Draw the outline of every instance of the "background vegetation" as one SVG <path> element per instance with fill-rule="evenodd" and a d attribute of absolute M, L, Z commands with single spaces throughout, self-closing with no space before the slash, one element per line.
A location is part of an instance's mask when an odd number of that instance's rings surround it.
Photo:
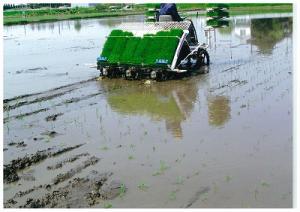
<path fill-rule="evenodd" d="M 32 4 L 22 5 L 4 4 L 3 9 L 4 25 L 13 24 L 24 24 L 32 22 L 53 21 L 69 19 L 77 19 L 88 18 L 105 17 L 138 14 L 143 14 L 150 8 L 159 7 L 159 4 L 131 4 L 131 9 L 124 9 L 125 4 L 96 4 L 91 7 L 77 7 L 71 8 L 69 4 L 47 4 L 43 3 L 41 4 Z M 276 11 L 283 11 L 292 12 L 292 4 L 280 3 L 281 4 L 273 3 L 269 4 L 265 3 L 252 3 L 254 4 L 246 3 L 230 3 L 228 4 L 231 15 L 238 13 L 260 13 Z M 196 10 L 204 10 L 209 7 L 213 7 L 218 4 L 193 3 L 189 4 L 184 3 L 180 3 L 176 5 L 180 12 Z"/>

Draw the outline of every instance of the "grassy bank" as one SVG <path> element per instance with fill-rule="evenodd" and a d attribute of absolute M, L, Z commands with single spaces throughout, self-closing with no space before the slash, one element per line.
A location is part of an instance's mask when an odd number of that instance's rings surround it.
<path fill-rule="evenodd" d="M 15 10 L 8 10 L 4 11 L 3 15 L 4 19 L 4 25 L 23 24 L 37 22 L 43 22 L 64 20 L 71 19 L 97 18 L 108 17 L 121 16 L 128 15 L 143 14 L 145 10 L 143 8 L 135 7 L 131 10 L 125 10 L 117 9 L 113 10 L 108 8 L 110 7 L 106 4 L 100 4 L 95 7 L 58 8 L 29 9 Z"/>
<path fill-rule="evenodd" d="M 267 5 L 268 6 L 263 6 L 239 7 L 234 7 L 230 8 L 230 15 L 235 15 L 250 14 L 254 14 L 271 13 L 275 13 L 292 12 L 293 10 L 293 9 L 292 5 L 275 5 L 271 6 Z"/>
<path fill-rule="evenodd" d="M 229 13 L 230 11 L 230 16 L 240 15 L 249 14 L 259 14 L 278 13 L 288 13 L 293 12 L 292 6 L 288 5 L 284 5 L 280 6 L 276 5 L 277 6 L 264 6 L 246 7 L 242 7 L 230 8 Z M 196 15 L 196 10 L 197 12 L 200 11 L 196 9 L 194 10 L 182 10 L 183 17 L 184 16 L 192 16 Z M 207 15 L 205 11 L 201 11 L 198 15 L 203 16 Z M 186 13 L 190 11 L 192 12 L 190 13 Z"/>
<path fill-rule="evenodd" d="M 70 13 L 54 14 L 34 15 L 28 15 L 24 17 L 23 15 L 7 16 L 4 15 L 4 19 L 3 21 L 4 25 L 8 25 L 23 24 L 38 22 L 47 22 L 54 21 L 67 20 L 76 19 L 95 18 L 112 17 L 130 15 L 142 14 L 145 12 L 143 11 L 137 11 L 119 12 L 115 11 L 117 12 L 102 12 L 82 13 L 76 13 L 72 14 Z"/>
<path fill-rule="evenodd" d="M 105 9 L 99 9 L 99 7 L 81 8 L 48 9 L 28 10 L 8 10 L 4 11 L 3 15 L 4 19 L 4 25 L 23 24 L 31 23 L 36 22 L 43 22 L 64 20 L 71 19 L 98 18 L 140 14 L 144 14 L 148 8 L 153 8 L 156 4 L 139 4 L 134 6 L 132 10 L 124 11 L 126 10 L 115 10 L 113 11 Z M 249 14 L 265 13 L 276 12 L 292 12 L 292 4 L 266 4 L 264 3 L 260 4 L 254 3 L 256 4 L 228 4 L 230 8 L 230 15 Z M 206 8 L 215 6 L 215 4 L 192 4 L 177 4 L 179 12 L 191 11 L 200 10 L 205 10 Z"/>

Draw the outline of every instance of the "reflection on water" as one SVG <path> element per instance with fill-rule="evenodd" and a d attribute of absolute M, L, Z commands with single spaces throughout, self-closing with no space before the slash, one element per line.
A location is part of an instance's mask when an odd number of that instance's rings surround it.
<path fill-rule="evenodd" d="M 230 100 L 225 96 L 215 96 L 211 97 L 208 97 L 208 107 L 209 119 L 209 123 L 210 125 L 220 127 L 224 125 L 230 118 L 230 111 L 231 113 L 230 104 Z"/>
<path fill-rule="evenodd" d="M 178 81 L 168 84 L 158 83 L 150 86 L 150 87 L 117 79 L 115 80 L 103 80 L 101 84 L 107 92 L 107 100 L 111 108 L 118 113 L 130 115 L 145 115 L 150 117 L 154 120 L 165 120 L 166 129 L 176 138 L 183 138 L 183 133 L 181 124 L 190 117 L 191 113 L 194 109 L 194 106 L 198 96 L 199 88 L 199 84 L 202 83 L 199 79 L 184 81 Z M 227 96 L 217 95 L 219 96 L 209 96 L 207 99 L 207 109 L 209 114 L 208 124 L 212 126 L 219 127 L 223 126 L 230 118 L 230 102 Z"/>
<path fill-rule="evenodd" d="M 113 18 L 107 18 L 99 19 L 98 22 L 99 26 L 107 26 L 111 28 L 115 27 L 119 25 L 124 22 L 143 22 L 144 20 L 144 15 L 135 15 L 133 16 L 128 16 Z"/>
<path fill-rule="evenodd" d="M 262 53 L 267 54 L 271 54 L 273 49 L 275 45 L 286 37 L 290 36 L 292 32 L 292 18 L 272 18 L 267 19 L 255 19 L 251 21 L 251 38 L 250 42 L 254 45 L 256 45 Z"/>
<path fill-rule="evenodd" d="M 77 32 L 80 32 L 82 25 L 81 26 L 81 21 L 80 20 L 76 20 L 74 23 L 74 27 Z"/>
<path fill-rule="evenodd" d="M 155 120 L 164 120 L 166 124 L 166 129 L 172 133 L 174 137 L 180 138 L 184 137 L 182 132 L 181 123 L 189 117 L 194 105 L 197 95 L 198 90 L 197 81 L 194 81 L 190 83 L 182 82 L 175 82 L 171 84 L 156 84 L 149 87 L 130 82 L 125 82 L 122 80 L 105 80 L 101 82 L 105 89 L 105 90 L 109 90 L 107 100 L 112 109 L 122 114 L 127 114 L 146 115 Z"/>
<path fill-rule="evenodd" d="M 240 40 L 253 45 L 257 46 L 259 51 L 264 54 L 271 54 L 273 49 L 276 44 L 285 38 L 291 36 L 292 32 L 292 17 L 265 18 L 251 18 L 251 16 L 237 16 L 232 18 L 229 22 L 227 27 L 217 28 L 218 32 L 222 35 L 233 35 Z"/>
<path fill-rule="evenodd" d="M 229 26 L 229 20 L 217 19 L 209 19 L 211 20 L 207 20 L 207 25 L 210 26 L 214 28 L 223 28 L 223 27 L 225 28 Z"/>

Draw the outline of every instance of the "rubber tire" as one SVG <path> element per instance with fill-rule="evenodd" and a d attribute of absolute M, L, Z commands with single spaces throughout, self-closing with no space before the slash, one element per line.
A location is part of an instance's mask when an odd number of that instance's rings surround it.
<path fill-rule="evenodd" d="M 200 64 L 199 65 L 201 66 L 206 65 L 207 67 L 210 63 L 210 60 L 208 52 L 204 49 L 200 49 L 199 51 L 198 49 L 198 57 L 200 61 L 199 60 Z M 206 61 L 205 63 L 205 59 L 206 57 Z"/>

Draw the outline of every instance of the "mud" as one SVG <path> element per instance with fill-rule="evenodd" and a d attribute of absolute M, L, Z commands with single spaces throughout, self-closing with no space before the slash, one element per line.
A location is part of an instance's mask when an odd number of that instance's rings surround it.
<path fill-rule="evenodd" d="M 35 68 L 28 68 L 30 69 L 16 71 L 16 74 L 27 73 L 35 73 L 39 71 L 46 70 L 47 70 L 47 67 L 37 67 Z"/>
<path fill-rule="evenodd" d="M 111 200 L 112 199 L 113 199 L 120 195 L 120 191 L 125 192 L 126 192 L 127 188 L 125 186 L 121 181 L 115 180 L 108 183 L 106 183 L 102 184 L 101 188 L 100 188 L 96 190 L 100 190 L 98 192 L 102 198 Z"/>
<path fill-rule="evenodd" d="M 89 160 L 84 161 L 82 165 L 79 165 L 73 169 L 70 170 L 65 173 L 60 174 L 56 176 L 53 180 L 53 183 L 56 184 L 60 183 L 71 178 L 72 177 L 76 174 L 80 172 L 84 169 L 92 165 L 96 164 L 99 160 L 100 159 L 94 156 L 88 159 Z"/>
<path fill-rule="evenodd" d="M 20 99 L 8 100 L 5 101 L 17 101 L 17 103 L 12 105 L 6 104 L 4 104 L 3 109 L 7 112 L 8 116 L 3 119 L 4 124 L 5 123 L 11 121 L 9 120 L 18 119 L 22 119 L 26 117 L 34 115 L 39 113 L 48 111 L 52 109 L 53 107 L 57 107 L 64 106 L 70 104 L 77 103 L 81 101 L 87 100 L 97 96 L 101 94 L 103 92 L 98 92 L 91 94 L 86 95 L 79 97 L 74 97 L 69 99 L 65 99 L 65 100 L 56 104 L 52 105 L 52 108 L 48 107 L 46 107 L 28 112 L 24 113 L 20 113 L 16 115 L 10 115 L 10 111 L 23 106 L 35 104 L 39 104 L 42 102 L 48 101 L 52 99 L 53 98 L 59 97 L 78 88 L 71 88 L 75 85 L 79 85 L 84 83 L 88 83 L 94 81 L 94 78 L 78 83 L 66 86 L 64 86 L 65 89 L 69 89 L 69 90 L 59 93 L 52 94 L 58 89 L 52 89 L 52 90 L 41 93 L 31 96 L 32 97 L 35 99 L 31 101 L 21 101 Z M 45 117 L 46 121 L 50 121 L 51 120 L 55 121 L 57 117 L 63 115 L 63 113 L 60 113 L 52 115 Z M 37 98 L 34 98 L 36 95 L 43 95 L 43 97 Z"/>
<path fill-rule="evenodd" d="M 89 153 L 83 153 L 81 154 L 75 155 L 63 160 L 64 161 L 60 161 L 56 163 L 57 164 L 51 166 L 47 166 L 47 169 L 52 170 L 62 168 L 63 166 L 64 165 L 68 163 L 71 163 L 77 160 L 82 157 L 87 156 L 89 156 Z"/>
<path fill-rule="evenodd" d="M 79 145 L 72 146 L 70 147 L 64 148 L 54 151 L 55 148 L 47 148 L 49 149 L 39 151 L 34 154 L 23 156 L 25 157 L 15 159 L 10 162 L 9 164 L 5 164 L 4 166 L 3 175 L 3 179 L 5 183 L 11 183 L 19 180 L 20 179 L 17 173 L 19 171 L 29 167 L 42 161 L 49 157 L 54 157 L 77 148 L 81 147 L 83 144 L 79 144 Z"/>
<path fill-rule="evenodd" d="M 25 141 L 20 141 L 22 142 L 14 142 L 8 143 L 8 146 L 14 146 L 18 148 L 22 147 L 26 147 L 28 145 L 23 142 Z"/>
<path fill-rule="evenodd" d="M 59 135 L 59 133 L 55 131 L 44 131 L 46 132 L 42 132 L 41 135 L 51 137 L 52 138 L 58 135 Z"/>
<path fill-rule="evenodd" d="M 22 99 L 35 96 L 35 97 L 41 95 L 47 95 L 47 97 L 45 98 L 36 98 L 32 101 L 29 103 L 35 103 L 39 101 L 37 100 L 49 100 L 49 98 L 54 97 L 52 96 L 54 95 L 49 95 L 49 93 L 57 91 L 62 95 L 69 91 L 75 90 L 77 86 L 96 80 L 96 76 L 95 78 L 93 78 L 77 82 L 61 86 L 51 89 L 46 92 L 39 92 L 28 94 L 21 95 L 10 98 L 7 98 L 3 100 L 3 103 L 8 103 L 14 101 L 22 101 Z M 67 89 L 67 91 L 61 92 L 65 89 Z M 12 109 L 15 108 L 17 107 L 12 107 Z M 57 97 L 57 96 L 53 96 L 55 97 Z"/>
<path fill-rule="evenodd" d="M 9 116 L 11 117 L 4 118 L 4 123 L 8 122 L 10 119 L 23 119 L 25 117 L 29 116 L 43 112 L 47 111 L 50 109 L 48 108 L 44 108 L 30 112 L 25 113 L 14 116 Z"/>
<path fill-rule="evenodd" d="M 44 101 L 53 99 L 54 98 L 64 95 L 68 92 L 66 90 L 65 92 L 57 93 L 50 95 L 34 99 L 35 100 L 29 101 L 22 101 L 15 103 L 17 104 L 9 105 L 7 104 L 3 106 L 4 111 L 12 110 L 13 109 L 26 105 L 28 105 Z M 73 90 L 72 89 L 70 90 L 69 91 L 69 92 Z M 27 115 L 22 115 L 25 116 Z"/>
<path fill-rule="evenodd" d="M 18 198 L 23 197 L 29 194 L 38 190 L 43 189 L 50 191 L 44 195 L 38 198 L 26 198 L 25 203 L 18 206 L 18 207 L 23 208 L 66 208 L 89 207 L 95 205 L 95 204 L 107 199 L 113 199 L 127 191 L 121 188 L 125 186 L 125 185 L 119 181 L 112 178 L 112 173 L 104 173 L 102 174 L 96 174 L 83 178 L 75 178 L 69 181 L 65 186 L 56 188 L 55 186 L 51 187 L 48 185 L 44 185 L 36 186 L 26 191 L 15 194 L 14 198 Z M 4 204 L 5 208 L 14 207 L 18 202 L 13 199 L 8 199 Z"/>
<path fill-rule="evenodd" d="M 101 94 L 103 92 L 98 92 L 93 94 L 92 94 L 84 96 L 85 97 L 78 98 L 80 97 L 65 100 L 64 102 L 65 104 L 76 103 L 80 101 L 85 100 L 92 98 Z"/>
<path fill-rule="evenodd" d="M 19 178 L 24 180 L 27 181 L 35 181 L 36 179 L 33 174 L 34 173 L 24 173 L 18 177 L 21 177 Z"/>
<path fill-rule="evenodd" d="M 29 105 L 45 101 L 48 101 L 53 99 L 67 94 L 77 89 L 79 85 L 87 83 L 95 80 L 95 77 L 90 79 L 78 82 L 52 89 L 46 92 L 41 92 L 33 94 L 23 95 L 8 99 L 4 99 L 3 101 L 4 105 L 3 106 L 3 110 L 6 111 L 12 110 L 26 105 Z M 16 118 L 20 118 L 34 114 L 42 111 L 46 111 L 47 109 L 48 108 L 44 108 L 37 111 L 31 112 L 32 113 L 21 114 L 17 116 L 14 117 Z M 32 99 L 27 99 L 30 97 L 36 97 Z M 8 103 L 13 102 L 12 105 Z M 79 102 L 82 99 L 78 99 Z"/>
<path fill-rule="evenodd" d="M 62 116 L 63 114 L 64 113 L 60 113 L 52 115 L 46 117 L 46 121 L 55 121 L 56 120 L 58 116 Z"/>
<path fill-rule="evenodd" d="M 19 198 L 29 194 L 30 193 L 31 193 L 38 189 L 43 188 L 43 185 L 38 185 L 40 186 L 34 186 L 34 187 L 29 189 L 25 191 L 20 191 L 14 195 L 14 198 Z M 8 203 L 13 199 L 11 199 L 7 201 Z"/>
<path fill-rule="evenodd" d="M 198 190 L 195 194 L 189 201 L 185 207 L 186 208 L 188 208 L 192 206 L 195 202 L 199 200 L 200 196 L 209 192 L 210 188 L 208 187 L 203 187 L 205 188 L 201 188 L 199 191 Z"/>
<path fill-rule="evenodd" d="M 223 85 L 219 85 L 218 87 L 212 88 L 211 87 L 210 92 L 214 92 L 220 89 L 223 89 L 227 87 L 229 88 L 233 88 L 233 87 L 247 84 L 247 81 L 245 80 L 241 81 L 237 79 L 233 79 L 235 80 L 232 80 Z"/>

